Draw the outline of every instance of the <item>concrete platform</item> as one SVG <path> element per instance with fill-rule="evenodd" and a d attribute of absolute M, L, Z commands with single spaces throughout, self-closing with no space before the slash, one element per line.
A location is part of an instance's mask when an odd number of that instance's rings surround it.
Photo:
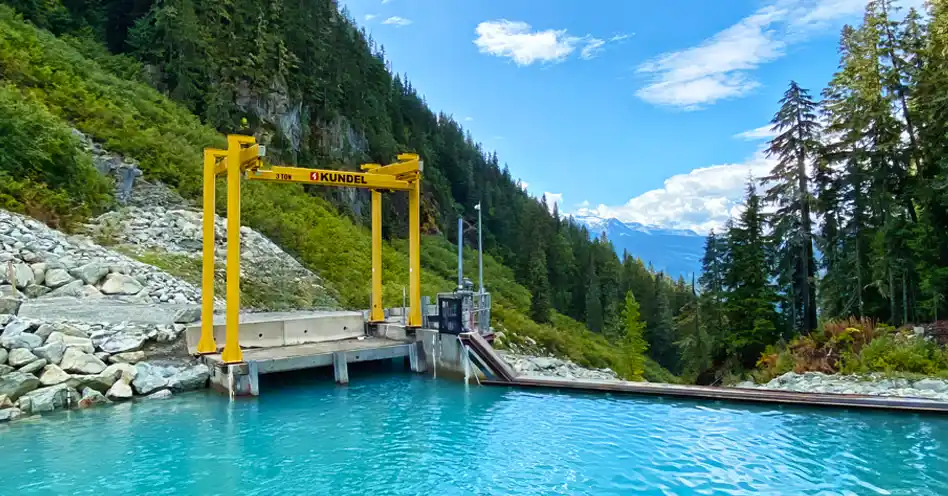
<path fill-rule="evenodd" d="M 240 315 L 239 341 L 242 349 L 259 348 L 271 348 L 349 339 L 365 335 L 365 325 L 362 313 L 353 311 L 317 311 L 315 312 L 282 312 L 248 313 Z M 198 322 L 187 327 L 186 335 L 189 352 L 196 353 L 201 331 L 201 323 Z M 225 315 L 214 315 L 214 337 L 219 349 L 225 345 Z"/>
<path fill-rule="evenodd" d="M 243 350 L 244 362 L 256 364 L 258 374 L 264 374 L 306 369 L 333 365 L 333 355 L 341 353 L 345 354 L 346 363 L 351 363 L 409 356 L 409 348 L 413 344 L 402 341 L 375 337 L 365 337 L 361 339 L 349 339 L 282 347 L 251 349 Z M 221 363 L 220 354 L 205 355 L 205 359 L 213 364 Z"/>
<path fill-rule="evenodd" d="M 605 381 L 578 379 L 566 379 L 529 376 L 519 376 L 511 381 L 483 381 L 486 385 L 532 388 L 560 389 L 591 392 L 607 392 L 664 396 L 690 398 L 704 400 L 720 400 L 807 406 L 836 407 L 937 413 L 948 414 L 948 402 L 943 402 L 925 399 L 819 393 L 803 393 L 773 390 L 733 388 L 620 381 Z"/>

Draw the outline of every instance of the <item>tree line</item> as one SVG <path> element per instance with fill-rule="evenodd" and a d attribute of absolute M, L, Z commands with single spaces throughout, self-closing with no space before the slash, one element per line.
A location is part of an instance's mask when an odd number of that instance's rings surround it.
<path fill-rule="evenodd" d="M 683 352 L 692 373 L 710 380 L 724 371 L 753 367 L 766 346 L 818 329 L 819 321 L 852 316 L 870 318 L 897 326 L 940 319 L 948 312 L 944 296 L 948 288 L 948 101 L 943 95 L 948 85 L 948 1 L 932 0 L 925 16 L 912 8 L 903 14 L 893 0 L 870 0 L 860 25 L 843 27 L 839 44 L 839 67 L 818 98 L 791 81 L 772 121 L 774 136 L 766 151 L 776 164 L 767 176 L 749 182 L 742 213 L 707 239 L 698 303 L 693 314 L 701 323 L 684 328 Z"/>

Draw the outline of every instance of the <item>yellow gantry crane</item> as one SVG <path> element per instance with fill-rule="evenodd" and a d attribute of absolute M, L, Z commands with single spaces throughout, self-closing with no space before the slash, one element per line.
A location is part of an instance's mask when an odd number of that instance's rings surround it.
<path fill-rule="evenodd" d="M 240 180 L 288 182 L 340 187 L 371 189 L 372 227 L 372 294 L 370 305 L 370 323 L 383 322 L 381 253 L 382 249 L 381 222 L 382 215 L 381 204 L 383 191 L 408 191 L 409 200 L 410 308 L 407 323 L 408 327 L 421 327 L 422 319 L 420 297 L 420 186 L 423 163 L 417 154 L 398 154 L 398 162 L 389 165 L 365 164 L 361 166 L 362 172 L 353 172 L 278 166 L 266 166 L 263 162 L 265 147 L 257 144 L 253 136 L 227 135 L 227 149 L 204 149 L 202 314 L 202 330 L 197 349 L 198 353 L 217 353 L 217 346 L 213 334 L 215 247 L 214 203 L 216 177 L 226 173 L 227 191 L 226 327 L 226 342 L 221 357 L 223 363 L 238 363 L 244 361 L 239 344 L 240 274 Z"/>

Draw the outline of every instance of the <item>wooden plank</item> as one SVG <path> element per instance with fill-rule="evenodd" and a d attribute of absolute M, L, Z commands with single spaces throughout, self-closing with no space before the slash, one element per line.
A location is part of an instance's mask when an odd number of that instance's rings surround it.
<path fill-rule="evenodd" d="M 510 381 L 483 381 L 484 385 L 561 389 L 596 392 L 607 392 L 703 399 L 812 406 L 843 407 L 941 413 L 948 413 L 948 402 L 943 402 L 923 399 L 823 393 L 801 393 L 788 391 L 677 385 L 656 383 L 639 383 L 624 381 L 602 381 L 529 377 L 522 376 Z"/>

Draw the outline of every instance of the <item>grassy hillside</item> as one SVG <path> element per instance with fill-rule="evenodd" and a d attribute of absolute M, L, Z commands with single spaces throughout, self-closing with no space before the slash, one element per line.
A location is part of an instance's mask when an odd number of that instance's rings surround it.
<path fill-rule="evenodd" d="M 99 53 L 89 58 L 87 47 L 60 39 L 19 19 L 7 6 L 0 6 L 0 124 L 27 120 L 33 114 L 41 125 L 21 126 L 26 134 L 0 152 L 0 174 L 20 174 L 14 165 L 29 163 L 28 186 L 0 190 L 0 197 L 9 208 L 23 211 L 25 204 L 63 216 L 68 212 L 91 212 L 105 207 L 106 182 L 95 176 L 88 158 L 68 131 L 72 125 L 112 150 L 139 160 L 147 176 L 170 184 L 186 197 L 198 198 L 202 148 L 223 145 L 223 137 L 185 109 L 141 82 L 121 78 L 115 68 L 128 66 L 129 60 Z M 368 229 L 353 223 L 325 201 L 308 194 L 301 185 L 247 183 L 242 197 L 244 223 L 263 233 L 323 277 L 345 307 L 362 308 L 368 307 L 370 272 L 370 238 Z M 588 366 L 609 367 L 626 376 L 629 372 L 623 356 L 603 336 L 591 333 L 576 321 L 555 313 L 552 325 L 540 325 L 527 318 L 531 297 L 528 290 L 515 282 L 513 271 L 487 256 L 485 260 L 485 277 L 494 296 L 496 325 L 513 336 L 528 336 L 550 350 Z M 422 290 L 428 296 L 454 287 L 456 247 L 440 237 L 429 236 L 422 242 Z M 384 245 L 383 256 L 386 303 L 400 305 L 402 290 L 408 284 L 407 242 L 399 240 Z M 465 252 L 468 277 L 476 281 L 476 253 Z M 63 181 L 49 171 L 56 170 L 85 182 Z M 7 110 L 14 101 L 24 101 L 30 108 Z M 218 211 L 222 213 L 227 197 L 219 195 Z M 653 380 L 662 371 L 651 366 Z M 46 133 L 56 139 L 33 139 Z M 51 157 L 47 162 L 35 157 Z"/>

